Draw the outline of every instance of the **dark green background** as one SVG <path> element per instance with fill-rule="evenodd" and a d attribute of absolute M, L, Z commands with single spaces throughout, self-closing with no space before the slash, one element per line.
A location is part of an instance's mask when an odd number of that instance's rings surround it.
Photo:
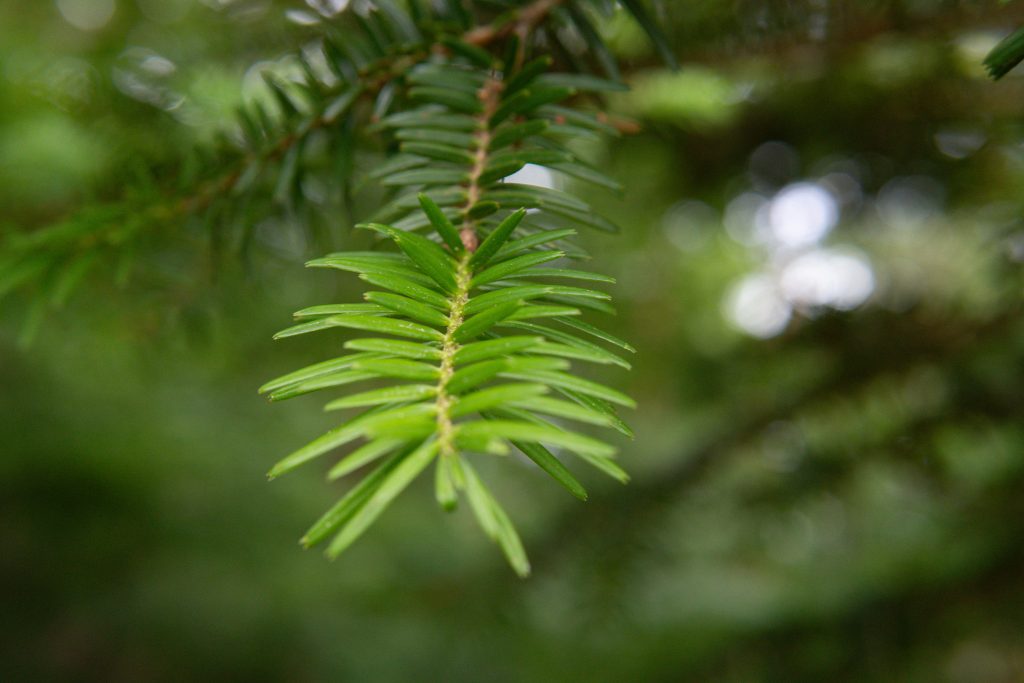
<path fill-rule="evenodd" d="M 28 298 L 8 296 L 0 307 L 0 672 L 2 680 L 561 681 L 892 681 L 1000 683 L 1024 680 L 1024 323 L 1020 318 L 1024 164 L 1024 82 L 1015 74 L 992 84 L 979 65 L 986 50 L 1024 20 L 1017 2 L 703 2 L 672 4 L 663 21 L 685 66 L 678 76 L 660 70 L 639 33 L 624 22 L 606 27 L 636 90 L 611 102 L 612 111 L 643 123 L 643 131 L 585 151 L 628 187 L 623 197 L 579 189 L 624 228 L 621 236 L 584 235 L 594 270 L 617 276 L 618 317 L 605 325 L 638 347 L 634 371 L 600 375 L 637 398 L 636 440 L 619 444 L 634 482 L 625 488 L 575 467 L 593 495 L 585 505 L 518 460 L 485 463 L 488 479 L 521 530 L 535 576 L 518 581 L 463 509 L 450 517 L 439 511 L 425 482 L 412 488 L 348 554 L 334 564 L 296 546 L 300 534 L 343 489 L 314 467 L 268 484 L 263 473 L 280 457 L 332 425 L 315 397 L 270 407 L 254 391 L 263 381 L 330 354 L 339 338 L 269 341 L 298 307 L 357 297 L 355 278 L 301 269 L 303 258 L 322 249 L 287 213 L 263 216 L 252 253 L 212 260 L 194 224 L 140 255 L 126 286 L 96 272 L 62 310 L 49 314 L 30 346 L 19 345 Z M 91 32 L 70 26 L 53 1 L 0 0 L 0 230 L 27 232 L 119 195 L 143 167 L 159 168 L 184 146 L 210 138 L 242 96 L 253 96 L 252 65 L 279 58 L 308 37 L 282 14 L 300 3 L 117 0 L 111 21 Z M 736 241 L 722 225 L 730 202 L 746 191 L 771 197 L 784 186 L 841 172 L 856 183 L 826 247 L 858 250 L 876 276 L 873 296 L 853 311 L 803 310 L 777 335 L 761 340 L 734 328 L 723 311 L 734 284 L 783 257 Z M 139 65 L 156 54 L 175 66 L 155 74 Z M 337 217 L 336 245 L 357 243 Z M 143 78 L 133 98 L 124 73 Z"/>

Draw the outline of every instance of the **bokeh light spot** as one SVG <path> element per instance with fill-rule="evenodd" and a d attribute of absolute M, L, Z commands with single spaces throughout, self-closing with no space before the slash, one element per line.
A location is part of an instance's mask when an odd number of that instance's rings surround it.
<path fill-rule="evenodd" d="M 775 337 L 785 329 L 792 315 L 792 307 L 783 297 L 774 278 L 767 274 L 759 273 L 747 276 L 734 286 L 726 300 L 726 313 L 729 320 L 740 329 L 753 336 L 761 338 Z"/>
<path fill-rule="evenodd" d="M 786 300 L 798 306 L 828 307 L 840 310 L 850 310 L 864 303 L 875 289 L 875 277 L 869 261 L 865 256 L 852 250 L 828 249 L 816 249 L 798 256 L 785 266 L 780 279 L 781 290 Z"/>
<path fill-rule="evenodd" d="M 828 190 L 816 183 L 803 182 L 787 186 L 772 200 L 769 210 L 769 218 L 772 235 L 782 246 L 795 248 L 812 245 L 821 241 L 836 225 L 839 215 L 837 202 Z"/>
<path fill-rule="evenodd" d="M 93 31 L 101 29 L 109 23 L 115 13 L 116 7 L 115 0 L 56 0 L 57 8 L 66 21 L 73 26 L 84 31 Z"/>

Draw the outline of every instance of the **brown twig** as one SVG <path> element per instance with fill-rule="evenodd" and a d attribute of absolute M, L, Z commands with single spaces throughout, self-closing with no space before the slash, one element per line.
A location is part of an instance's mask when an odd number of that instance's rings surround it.
<path fill-rule="evenodd" d="M 464 212 L 464 219 L 460 236 L 467 251 L 473 252 L 479 247 L 479 238 L 476 232 L 476 225 L 470 216 L 471 210 L 480 202 L 482 189 L 480 185 L 480 180 L 486 169 L 489 158 L 492 133 L 490 122 L 500 103 L 500 96 L 504 86 L 501 80 L 488 78 L 477 94 L 481 104 L 481 111 L 478 117 L 478 128 L 474 137 L 476 147 L 473 164 L 467 181 L 467 195 Z"/>

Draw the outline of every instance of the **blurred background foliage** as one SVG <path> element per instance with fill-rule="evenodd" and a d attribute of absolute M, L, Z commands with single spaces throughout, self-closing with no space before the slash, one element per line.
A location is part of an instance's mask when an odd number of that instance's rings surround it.
<path fill-rule="evenodd" d="M 269 407 L 254 394 L 260 382 L 325 355 L 337 340 L 268 340 L 305 302 L 353 299 L 354 281 L 301 270 L 302 260 L 326 244 L 357 245 L 340 211 L 326 233 L 305 231 L 303 214 L 281 209 L 259 215 L 251 250 L 238 259 L 211 259 L 207 239 L 188 217 L 160 229 L 170 238 L 138 260 L 126 285 L 98 277 L 42 322 L 31 347 L 19 345 L 28 303 L 9 296 L 0 310 L 0 579 L 5 587 L 0 622 L 0 676 L 3 680 L 888 681 L 999 683 L 1024 680 L 1024 323 L 1021 318 L 1024 78 L 987 81 L 980 61 L 994 43 L 1024 22 L 1021 3 L 955 0 L 704 0 L 666 4 L 661 17 L 684 68 L 663 71 L 637 28 L 625 21 L 603 25 L 634 89 L 609 101 L 611 112 L 639 122 L 639 132 L 585 150 L 628 188 L 621 198 L 596 191 L 586 198 L 625 227 L 620 236 L 586 235 L 599 269 L 618 277 L 616 331 L 641 349 L 626 389 L 641 402 L 621 462 L 635 477 L 626 488 L 587 474 L 592 501 L 578 504 L 527 464 L 490 476 L 522 532 L 536 575 L 517 581 L 463 510 L 446 517 L 423 482 L 339 563 L 296 549 L 295 540 L 342 489 L 325 486 L 314 467 L 268 486 L 263 473 L 280 455 L 331 424 L 311 402 Z M 124 189 L 175 164 L 182 148 L 210 141 L 240 101 L 261 95 L 258 71 L 302 45 L 307 13 L 332 3 L 264 0 L 0 0 L 0 229 L 11 239 L 123 196 Z"/>

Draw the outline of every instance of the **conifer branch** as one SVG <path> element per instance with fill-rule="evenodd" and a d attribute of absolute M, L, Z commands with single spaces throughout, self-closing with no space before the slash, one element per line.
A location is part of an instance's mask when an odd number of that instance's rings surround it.
<path fill-rule="evenodd" d="M 515 33 L 519 35 L 543 22 L 562 0 L 538 0 L 514 10 L 485 25 L 467 28 L 455 39 L 447 35 L 445 25 L 421 24 L 422 41 L 413 47 L 399 41 L 389 47 L 392 51 L 363 65 L 343 56 L 337 48 L 325 48 L 339 82 L 328 87 L 307 67 L 307 79 L 299 85 L 312 100 L 313 111 L 303 116 L 291 97 L 275 80 L 267 82 L 280 106 L 282 131 L 275 134 L 273 119 L 257 104 L 252 114 L 242 110 L 239 120 L 244 142 L 240 147 L 221 135 L 219 149 L 195 151 L 199 160 L 191 165 L 195 168 L 225 168 L 213 177 L 200 178 L 184 164 L 174 185 L 186 188 L 185 192 L 166 186 L 160 194 L 118 200 L 105 208 L 110 220 L 100 223 L 79 213 L 56 225 L 37 232 L 27 239 L 17 234 L 7 241 L 8 258 L 0 258 L 0 293 L 34 284 L 48 272 L 64 267 L 72 260 L 100 249 L 123 250 L 127 240 L 164 226 L 179 226 L 187 217 L 205 213 L 216 203 L 236 201 L 261 189 L 255 182 L 263 170 L 276 164 L 289 162 L 289 155 L 300 156 L 300 150 L 313 133 L 327 131 L 336 136 L 340 118 L 359 114 L 359 104 L 374 100 L 383 91 L 402 81 L 408 71 L 440 54 L 451 56 L 454 48 L 463 45 L 483 50 Z M 25 268 L 21 265 L 45 259 L 49 262 L 42 268 Z M 45 242 L 46 256 L 35 248 Z M 364 118 L 357 126 L 373 121 Z"/>
<path fill-rule="evenodd" d="M 577 362 L 630 368 L 620 351 L 633 352 L 631 345 L 578 318 L 585 312 L 614 313 L 608 293 L 590 287 L 612 278 L 554 263 L 586 255 L 570 240 L 581 227 L 616 233 L 617 227 L 569 192 L 508 181 L 528 164 L 615 190 L 620 185 L 575 155 L 568 143 L 579 137 L 618 132 L 603 116 L 571 106 L 571 98 L 623 89 L 607 49 L 587 19 L 589 12 L 614 12 L 613 4 L 591 0 L 533 0 L 518 4 L 482 25 L 457 2 L 428 9 L 416 1 L 405 8 L 391 0 L 371 0 L 339 17 L 340 26 L 323 26 L 319 53 L 330 74 L 322 73 L 300 52 L 304 78 L 286 84 L 270 73 L 264 76 L 276 115 L 258 101 L 239 110 L 237 140 L 224 139 L 179 179 L 178 190 L 126 199 L 113 211 L 16 240 L 6 261 L 0 257 L 0 292 L 39 281 L 89 250 L 119 253 L 157 225 L 170 225 L 237 200 L 262 202 L 255 211 L 268 211 L 268 200 L 290 208 L 301 202 L 307 150 L 313 137 L 354 150 L 360 136 L 380 134 L 388 144 L 387 159 L 367 175 L 390 192 L 372 221 L 355 226 L 375 232 L 392 250 L 333 253 L 307 264 L 353 272 L 372 287 L 360 303 L 324 304 L 297 311 L 297 324 L 276 335 L 281 338 L 337 328 L 371 335 L 346 340 L 347 354 L 285 375 L 260 388 L 272 401 L 368 382 L 372 385 L 330 400 L 328 411 L 358 411 L 334 429 L 282 459 L 268 473 L 273 479 L 339 448 L 360 443 L 333 466 L 328 476 L 339 479 L 375 462 L 376 468 L 348 491 L 302 538 L 307 547 L 326 541 L 332 558 L 346 550 L 402 491 L 433 464 L 437 502 L 451 510 L 463 493 L 485 533 L 499 545 L 517 574 L 527 575 L 530 565 L 513 524 L 476 471 L 475 460 L 517 450 L 575 496 L 586 500 L 586 490 L 561 460 L 571 455 L 624 483 L 629 478 L 614 460 L 616 446 L 585 432 L 593 427 L 632 436 L 617 411 L 635 404 L 619 390 L 578 376 L 571 368 Z M 611 80 L 586 71 L 556 71 L 552 57 L 532 55 L 542 40 L 547 51 L 569 21 Z M 664 40 L 639 1 L 623 3 L 664 52 Z"/>
<path fill-rule="evenodd" d="M 261 390 L 275 400 L 364 381 L 385 381 L 385 387 L 358 392 L 328 403 L 328 409 L 370 408 L 280 461 L 271 471 L 272 478 L 357 439 L 367 442 L 342 458 L 330 473 L 338 477 L 392 452 L 384 462 L 305 535 L 307 546 L 335 536 L 327 551 L 333 557 L 346 548 L 381 510 L 372 500 L 393 500 L 393 488 L 405 487 L 437 457 L 435 481 L 438 503 L 450 510 L 464 491 L 483 529 L 500 545 L 514 569 L 524 576 L 530 568 L 514 527 L 471 464 L 472 453 L 503 454 L 515 447 L 577 497 L 586 498 L 586 490 L 549 447 L 573 454 L 622 482 L 628 478 L 613 460 L 615 447 L 561 424 L 564 419 L 631 434 L 612 406 L 632 406 L 632 400 L 616 390 L 569 374 L 571 360 L 629 367 L 624 360 L 587 337 L 633 351 L 629 345 L 576 318 L 585 308 L 610 313 L 606 293 L 545 281 L 567 279 L 610 282 L 608 278 L 572 269 L 543 267 L 569 255 L 573 247 L 551 248 L 576 233 L 569 225 L 615 229 L 588 206 L 562 191 L 508 183 L 505 179 L 530 162 L 582 174 L 597 182 L 612 183 L 574 157 L 563 144 L 565 111 L 556 104 L 573 93 L 567 75 L 545 73 L 551 60 L 541 57 L 516 71 L 500 72 L 453 64 L 424 64 L 408 73 L 409 95 L 425 104 L 381 120 L 401 142 L 400 153 L 376 178 L 400 190 L 395 200 L 381 211 L 381 222 L 362 225 L 395 243 L 399 253 L 332 254 L 309 265 L 351 271 L 381 290 L 366 293 L 367 304 L 329 304 L 299 311 L 299 324 L 280 333 L 279 338 L 334 328 L 355 329 L 398 337 L 349 340 L 345 346 L 356 353 L 321 363 L 269 383 Z M 575 116 L 576 122 L 601 127 L 599 121 Z M 436 241 L 419 234 L 433 230 Z M 390 386 L 396 379 L 415 382 Z"/>

